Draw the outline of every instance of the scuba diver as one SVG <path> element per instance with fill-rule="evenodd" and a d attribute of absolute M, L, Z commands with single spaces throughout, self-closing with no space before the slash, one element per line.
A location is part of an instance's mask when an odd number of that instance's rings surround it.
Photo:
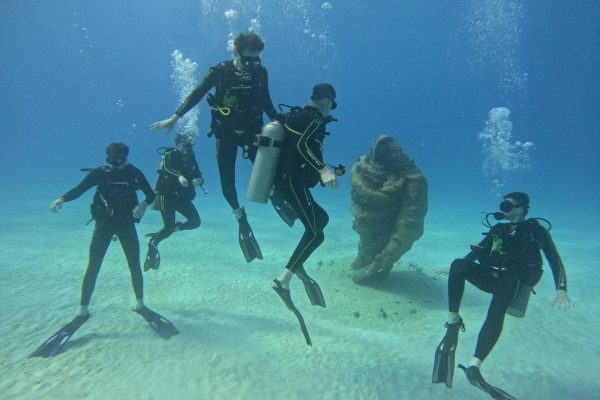
<path fill-rule="evenodd" d="M 319 285 L 305 272 L 304 263 L 324 240 L 324 229 L 329 220 L 328 214 L 312 197 L 310 189 L 320 182 L 324 186 L 337 189 L 337 177 L 323 160 L 323 140 L 328 133 L 325 130 L 326 124 L 337 120 L 328 114 L 336 107 L 336 92 L 332 85 L 324 82 L 313 87 L 310 104 L 302 108 L 294 107 L 287 116 L 284 126 L 285 138 L 277 168 L 274 185 L 275 190 L 293 209 L 305 228 L 304 234 L 284 269 L 272 283 L 272 287 L 286 305 L 297 317 L 308 345 L 312 345 L 302 317 L 292 301 L 289 286 L 291 280 L 295 274 L 303 283 L 311 304 L 326 307 L 325 301 Z"/>
<path fill-rule="evenodd" d="M 514 192 L 505 195 L 499 207 L 502 212 L 488 213 L 485 219 L 486 225 L 491 228 L 480 243 L 471 246 L 471 251 L 463 258 L 454 260 L 449 271 L 448 289 L 449 305 L 448 321 L 445 325 L 447 332 L 436 350 L 432 381 L 436 383 L 444 383 L 451 389 L 454 369 L 454 357 L 457 345 L 459 331 L 465 329 L 463 321 L 459 314 L 459 309 L 467 280 L 481 290 L 492 294 L 492 298 L 485 321 L 480 331 L 474 355 L 468 367 L 458 365 L 465 373 L 470 383 L 487 393 L 495 399 L 515 399 L 511 395 L 485 381 L 480 372 L 481 364 L 490 353 L 500 336 L 502 330 L 505 314 L 523 317 L 531 292 L 542 276 L 542 251 L 549 264 L 553 274 L 556 290 L 556 296 L 552 304 L 557 307 L 564 310 L 570 307 L 571 302 L 567 294 L 567 280 L 563 264 L 549 232 L 550 227 L 547 229 L 538 222 L 541 218 L 524 219 L 528 212 L 530 200 L 527 194 L 520 192 Z M 487 222 L 490 215 L 499 220 L 508 220 L 508 223 L 499 223 L 493 226 Z"/>
<path fill-rule="evenodd" d="M 164 129 L 170 131 L 178 119 L 194 107 L 214 87 L 216 92 L 206 97 L 211 110 L 211 131 L 208 136 L 215 135 L 218 167 L 223 195 L 231 207 L 239 225 L 239 242 L 247 263 L 256 258 L 262 259 L 262 253 L 248 222 L 245 210 L 239 203 L 235 183 L 235 166 L 238 148 L 242 148 L 243 156 L 253 162 L 256 154 L 255 138 L 260 133 L 263 122 L 263 112 L 273 119 L 277 114 L 271 100 L 268 85 L 268 74 L 266 68 L 262 66 L 259 56 L 264 47 L 264 43 L 258 34 L 251 32 L 238 34 L 233 43 L 233 60 L 222 62 L 210 68 L 201 83 L 192 91 L 174 114 L 167 119 L 156 122 L 151 125 L 152 129 Z M 275 195 L 272 200 L 277 211 L 282 215 L 282 210 L 286 210 L 290 213 L 290 208 L 278 203 L 279 198 Z"/>
<path fill-rule="evenodd" d="M 129 147 L 122 143 L 110 143 L 106 150 L 106 161 L 108 165 L 92 169 L 83 169 L 89 172 L 77 186 L 55 200 L 49 206 L 50 212 L 57 213 L 64 203 L 76 199 L 92 187 L 97 187 L 91 206 L 91 214 L 95 224 L 89 251 L 89 261 L 82 285 L 80 307 L 78 315 L 35 350 L 29 357 L 51 357 L 58 354 L 74 333 L 90 318 L 89 305 L 103 259 L 111 242 L 118 238 L 126 256 L 137 303 L 134 311 L 141 315 L 160 336 L 167 339 L 179 332 L 169 321 L 146 306 L 143 300 L 143 279 L 140 263 L 139 243 L 135 225 L 142 218 L 148 205 L 153 202 L 155 195 L 151 187 L 141 171 L 128 162 Z M 140 188 L 147 197 L 139 204 L 136 193 Z"/>
<path fill-rule="evenodd" d="M 193 151 L 194 138 L 189 134 L 180 131 L 175 138 L 176 148 L 167 148 L 163 153 L 155 190 L 157 196 L 156 201 L 165 226 L 158 232 L 146 235 L 150 237 L 147 254 L 144 264 L 144 271 L 151 269 L 158 269 L 160 264 L 160 256 L 158 250 L 159 243 L 177 231 L 190 230 L 198 228 L 201 222 L 199 215 L 192 201 L 196 195 L 195 187 L 203 185 L 204 181 Z M 176 211 L 186 218 L 186 222 L 176 222 L 175 217 Z"/>

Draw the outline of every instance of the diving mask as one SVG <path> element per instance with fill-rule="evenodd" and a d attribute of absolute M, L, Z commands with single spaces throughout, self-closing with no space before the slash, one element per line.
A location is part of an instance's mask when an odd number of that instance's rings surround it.
<path fill-rule="evenodd" d="M 506 213 L 512 211 L 513 209 L 521 207 L 521 205 L 518 205 L 511 202 L 507 200 L 502 200 L 499 206 L 499 207 L 501 211 Z"/>
<path fill-rule="evenodd" d="M 240 63 L 244 69 L 245 68 L 250 69 L 255 68 L 261 66 L 261 61 L 260 57 L 256 56 L 240 56 Z"/>
<path fill-rule="evenodd" d="M 178 133 L 176 136 L 175 141 L 176 145 L 180 151 L 186 152 L 190 152 L 193 150 L 194 140 L 193 136 L 189 134 L 185 133 Z"/>
<path fill-rule="evenodd" d="M 111 166 L 117 168 L 123 166 L 127 160 L 127 156 L 115 155 L 111 155 L 106 157 L 106 162 Z"/>
<path fill-rule="evenodd" d="M 333 110 L 337 108 L 337 104 L 334 98 L 330 96 L 327 97 L 331 100 L 332 105 L 331 108 L 331 110 Z"/>

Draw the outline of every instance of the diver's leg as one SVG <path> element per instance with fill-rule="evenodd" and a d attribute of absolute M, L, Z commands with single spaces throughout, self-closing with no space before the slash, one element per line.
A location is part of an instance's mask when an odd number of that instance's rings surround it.
<path fill-rule="evenodd" d="M 275 189 L 281 196 L 292 207 L 305 228 L 305 232 L 285 267 L 278 277 L 284 288 L 287 288 L 292 277 L 297 272 L 303 282 L 312 281 L 305 272 L 303 268 L 303 264 L 314 251 L 324 241 L 324 234 L 323 230 L 330 219 L 324 209 L 315 202 L 309 190 L 296 182 L 290 178 L 278 179 L 275 183 Z"/>
<path fill-rule="evenodd" d="M 505 314 L 507 309 L 514 298 L 518 285 L 518 280 L 508 271 L 504 271 L 496 280 L 492 298 L 485 321 L 480 331 L 474 356 L 477 359 L 483 362 L 492 350 L 501 335 Z"/>
<path fill-rule="evenodd" d="M 247 262 L 250 262 L 255 259 L 263 259 L 262 253 L 247 219 L 247 215 L 244 208 L 240 207 L 235 186 L 235 167 L 238 145 L 234 138 L 223 135 L 217 140 L 217 158 L 222 190 L 224 196 L 231 207 L 239 226 L 238 235 L 238 240 L 242 251 Z"/>
<path fill-rule="evenodd" d="M 477 279 L 475 269 L 475 263 L 462 259 L 455 259 L 451 265 L 448 282 L 449 312 L 447 322 L 445 325 L 446 331 L 445 335 L 440 342 L 435 352 L 432 379 L 432 383 L 444 383 L 448 388 L 452 387 L 455 364 L 455 353 L 457 348 L 459 332 L 462 328 L 464 332 L 464 325 L 462 320 L 458 313 L 467 280 Z"/>
<path fill-rule="evenodd" d="M 119 228 L 117 234 L 126 257 L 131 276 L 131 280 L 137 302 L 137 308 L 143 307 L 143 278 L 140 263 L 140 253 L 139 242 L 134 222 L 122 224 Z"/>
<path fill-rule="evenodd" d="M 89 260 L 82 284 L 81 295 L 81 299 L 80 303 L 82 311 L 87 311 L 93 291 L 95 287 L 96 281 L 101 265 L 114 233 L 115 233 L 112 225 L 106 222 L 96 222 L 91 241 L 89 251 Z M 88 314 L 86 312 L 82 314 Z"/>
<path fill-rule="evenodd" d="M 176 225 L 176 229 L 179 231 L 196 229 L 200 226 L 201 220 L 197 210 L 192 201 L 179 201 L 177 204 L 176 211 L 180 213 L 187 220 L 184 222 Z"/>
<path fill-rule="evenodd" d="M 300 242 L 291 257 L 286 267 L 294 271 L 299 267 L 302 267 L 304 263 L 310 256 L 324 241 L 324 228 L 327 224 L 329 220 L 329 216 L 323 208 L 315 202 L 310 192 L 307 188 L 297 186 L 292 183 L 292 190 L 295 200 L 291 200 L 296 212 L 305 228 L 305 232 L 301 238 Z"/>
<path fill-rule="evenodd" d="M 226 139 L 226 135 L 222 135 L 216 142 L 217 144 L 217 160 L 221 185 L 223 195 L 233 210 L 239 209 L 240 207 L 235 186 L 235 168 L 238 145 L 231 139 Z"/>
<path fill-rule="evenodd" d="M 461 259 L 455 259 L 452 263 L 450 268 L 448 282 L 448 292 L 449 312 L 458 315 L 459 310 L 465 287 L 465 283 L 468 278 L 473 279 L 474 268 L 476 264 L 472 262 Z M 457 321 L 448 321 L 451 323 L 458 321 L 458 318 L 451 318 Z"/>
<path fill-rule="evenodd" d="M 160 254 L 158 250 L 159 243 L 170 236 L 175 230 L 176 225 L 175 220 L 175 207 L 174 203 L 176 200 L 175 196 L 160 195 L 159 200 L 161 214 L 163 221 L 163 228 L 157 233 L 146 235 L 151 237 L 148 243 L 148 248 L 144 262 L 144 271 L 148 271 L 152 269 L 158 270 L 160 266 Z"/>
<path fill-rule="evenodd" d="M 169 237 L 174 231 L 176 226 L 175 219 L 175 199 L 171 196 L 162 196 L 160 209 L 164 225 L 162 229 L 151 239 L 149 245 L 157 247 L 161 241 Z"/>

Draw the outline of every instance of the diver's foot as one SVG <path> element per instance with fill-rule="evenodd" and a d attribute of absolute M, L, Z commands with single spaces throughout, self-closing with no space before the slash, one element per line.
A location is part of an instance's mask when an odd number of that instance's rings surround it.
<path fill-rule="evenodd" d="M 274 279 L 271 285 L 273 289 L 283 289 L 289 291 L 289 283 L 286 283 L 278 279 Z"/>

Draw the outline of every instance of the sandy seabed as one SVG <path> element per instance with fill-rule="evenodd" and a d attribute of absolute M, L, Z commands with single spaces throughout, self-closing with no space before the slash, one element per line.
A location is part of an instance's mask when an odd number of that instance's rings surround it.
<path fill-rule="evenodd" d="M 291 231 L 269 206 L 247 205 L 249 217 L 265 259 L 246 264 L 237 243 L 237 224 L 222 199 L 198 204 L 203 223 L 199 230 L 178 233 L 161 244 L 161 270 L 144 272 L 146 304 L 171 320 L 182 333 L 166 341 L 155 334 L 140 316 L 131 311 L 135 303 L 125 259 L 117 242 L 112 244 L 103 265 L 91 303 L 92 318 L 75 334 L 62 353 L 52 359 L 28 358 L 29 353 L 76 314 L 92 226 L 83 225 L 88 216 L 86 201 L 68 203 L 58 216 L 46 212 L 47 198 L 29 198 L 25 201 L 7 200 L 0 238 L 0 304 L 2 311 L 0 362 L 0 399 L 332 399 L 485 399 L 490 397 L 469 384 L 461 371 L 456 369 L 453 389 L 431 384 L 433 353 L 444 332 L 443 324 L 447 316 L 446 278 L 434 273 L 467 252 L 469 243 L 479 241 L 483 229 L 473 215 L 444 214 L 438 210 L 427 215 L 425 236 L 398 262 L 387 281 L 377 286 L 358 286 L 350 280 L 350 265 L 356 253 L 358 237 L 351 229 L 352 218 L 347 209 L 324 204 L 331 217 L 324 242 L 305 266 L 323 289 L 328 308 L 312 307 L 299 280 L 292 281 L 292 297 L 305 318 L 314 346 L 307 347 L 297 322 L 269 285 L 286 263 L 302 232 L 298 223 Z M 599 248 L 597 231 L 583 232 L 556 220 L 553 235 L 566 265 L 574 307 L 565 313 L 550 306 L 554 293 L 551 271 L 548 267 L 523 320 L 507 317 L 502 337 L 481 370 L 488 381 L 521 399 L 599 399 L 600 353 L 600 303 L 597 294 Z M 468 330 L 460 335 L 456 361 L 468 364 L 490 298 L 468 284 L 461 312 Z M 144 234 L 156 230 L 161 222 L 157 213 L 150 213 L 138 227 L 143 257 L 146 249 Z"/>

